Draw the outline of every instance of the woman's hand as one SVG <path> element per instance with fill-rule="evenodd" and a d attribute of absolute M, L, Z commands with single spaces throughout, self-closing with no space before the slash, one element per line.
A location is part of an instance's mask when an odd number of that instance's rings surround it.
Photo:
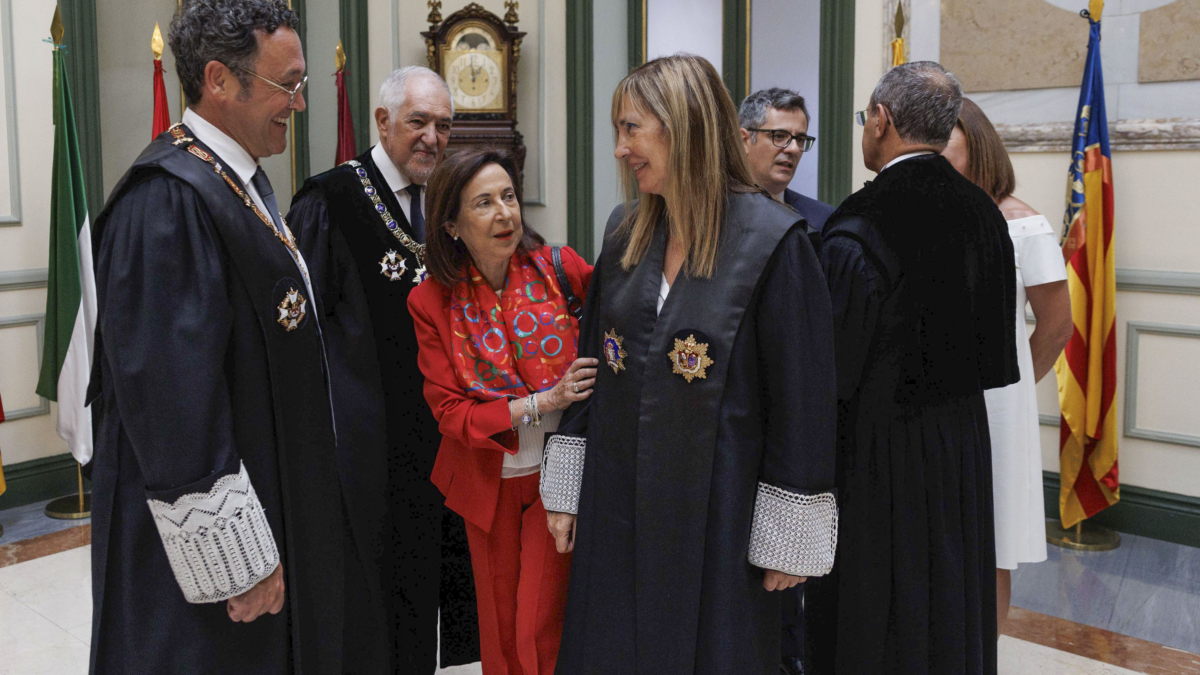
<path fill-rule="evenodd" d="M 566 409 L 574 402 L 584 400 L 591 395 L 597 372 L 598 360 L 591 358 L 580 358 L 575 360 L 557 384 L 549 391 L 541 394 L 542 398 L 538 400 L 539 410 L 543 413 Z"/>
<path fill-rule="evenodd" d="M 548 527 L 555 540 L 556 546 L 559 553 L 568 553 L 573 550 L 575 541 L 576 516 L 568 513 L 554 512 L 547 512 Z"/>
<path fill-rule="evenodd" d="M 795 586 L 806 581 L 807 577 L 800 577 L 773 570 L 765 570 L 763 585 L 764 589 L 768 591 L 781 591 Z"/>

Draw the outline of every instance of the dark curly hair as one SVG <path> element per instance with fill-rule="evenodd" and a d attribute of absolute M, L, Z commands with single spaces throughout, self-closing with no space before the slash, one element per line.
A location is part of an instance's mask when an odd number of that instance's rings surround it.
<path fill-rule="evenodd" d="M 170 27 L 168 41 L 176 62 L 176 69 L 187 104 L 194 105 L 201 100 L 205 68 L 210 61 L 221 62 L 234 71 L 244 91 L 249 85 L 246 68 L 251 68 L 257 57 L 258 45 L 256 33 L 260 31 L 270 34 L 282 26 L 298 32 L 300 23 L 298 15 L 288 7 L 285 0 L 186 0 L 177 10 Z"/>

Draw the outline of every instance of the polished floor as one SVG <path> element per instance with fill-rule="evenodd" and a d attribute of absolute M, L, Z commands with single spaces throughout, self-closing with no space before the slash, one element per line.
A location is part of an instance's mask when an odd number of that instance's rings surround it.
<path fill-rule="evenodd" d="M 1200 674 L 1200 549 L 1125 535 L 1120 550 L 1104 553 L 1077 553 L 1051 548 L 1048 562 L 1023 567 L 1014 574 L 1014 609 L 999 648 L 1000 675 L 1057 675 Z M 85 675 L 91 626 L 90 569 L 90 526 L 83 523 L 41 522 L 40 507 L 0 511 L 0 522 L 6 529 L 0 547 L 0 675 Z M 439 671 L 443 675 L 480 675 L 479 664 Z"/>

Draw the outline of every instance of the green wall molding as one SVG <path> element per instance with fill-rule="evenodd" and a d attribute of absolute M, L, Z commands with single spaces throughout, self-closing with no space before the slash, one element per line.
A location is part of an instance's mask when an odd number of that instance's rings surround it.
<path fill-rule="evenodd" d="M 366 0 L 339 0 L 339 35 L 346 55 L 347 93 L 350 103 L 355 135 L 357 155 L 363 152 L 370 146 L 370 121 L 372 117 L 370 107 L 370 83 L 368 37 L 369 33 L 368 14 L 368 5 Z"/>
<path fill-rule="evenodd" d="M 0 497 L 0 510 L 18 507 L 37 502 L 77 493 L 78 488 L 76 462 L 68 452 L 58 455 L 5 465 L 3 469 L 7 489 Z M 90 481 L 85 480 L 85 490 L 90 487 Z"/>
<path fill-rule="evenodd" d="M 1088 520 L 1093 523 L 1121 532 L 1200 548 L 1200 498 L 1129 485 L 1122 485 L 1120 491 L 1121 500 Z M 1060 479 L 1058 473 L 1043 471 L 1045 500 L 1045 513 L 1047 518 L 1058 518 Z"/>
<path fill-rule="evenodd" d="M 723 11 L 722 34 L 723 41 L 722 60 L 722 77 L 736 107 L 749 95 L 750 77 L 750 18 L 751 0 L 723 0 Z"/>
<path fill-rule="evenodd" d="M 299 113 L 293 113 L 292 118 L 290 145 L 292 173 L 292 189 L 293 195 L 310 175 L 310 157 L 308 115 L 306 111 Z M 299 17 L 300 21 L 299 37 L 306 60 L 309 65 L 310 77 L 314 62 L 309 57 L 307 41 L 307 31 L 306 0 L 290 0 L 290 5 Z M 307 103 L 308 87 L 304 93 Z"/>
<path fill-rule="evenodd" d="M 567 237 L 568 245 L 586 260 L 594 260 L 593 209 L 593 0 L 567 0 L 566 8 L 567 98 Z"/>
<path fill-rule="evenodd" d="M 98 46 L 95 0 L 58 0 L 64 27 L 64 42 L 67 48 L 65 58 L 74 106 L 75 119 L 79 135 L 80 153 L 83 166 L 88 212 L 93 219 L 98 215 L 105 198 L 103 183 Z M 44 29 L 49 32 L 49 25 Z"/>
<path fill-rule="evenodd" d="M 627 36 L 628 66 L 631 71 L 646 62 L 646 6 L 647 0 L 628 0 L 627 9 Z"/>
<path fill-rule="evenodd" d="M 855 3 L 851 0 L 821 0 L 820 17 L 819 108 L 822 122 L 820 132 L 822 137 L 818 147 L 818 199 L 830 204 L 840 204 L 852 191 L 852 172 L 854 132 L 852 117 L 854 110 L 854 51 Z"/>
<path fill-rule="evenodd" d="M 1145 334 L 1196 339 L 1200 339 L 1200 327 L 1143 322 L 1127 321 L 1127 328 L 1124 391 L 1124 406 L 1123 433 L 1125 437 L 1196 447 L 1200 447 L 1200 435 L 1190 434 L 1139 427 L 1137 423 L 1139 370 L 1139 349 L 1140 335 Z"/>

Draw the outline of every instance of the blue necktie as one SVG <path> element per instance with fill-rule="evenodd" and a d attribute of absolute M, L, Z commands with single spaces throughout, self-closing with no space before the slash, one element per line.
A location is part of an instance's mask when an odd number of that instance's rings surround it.
<path fill-rule="evenodd" d="M 279 213 L 277 202 L 273 190 L 265 173 L 262 167 L 259 166 L 252 178 L 251 182 L 268 210 L 268 215 L 271 219 L 277 231 L 283 233 L 283 228 Z"/>
<path fill-rule="evenodd" d="M 420 195 L 422 186 L 414 183 L 409 185 L 405 189 L 411 196 L 411 203 L 410 210 L 411 216 L 410 220 L 415 237 L 418 243 L 425 243 L 425 222 Z"/>

